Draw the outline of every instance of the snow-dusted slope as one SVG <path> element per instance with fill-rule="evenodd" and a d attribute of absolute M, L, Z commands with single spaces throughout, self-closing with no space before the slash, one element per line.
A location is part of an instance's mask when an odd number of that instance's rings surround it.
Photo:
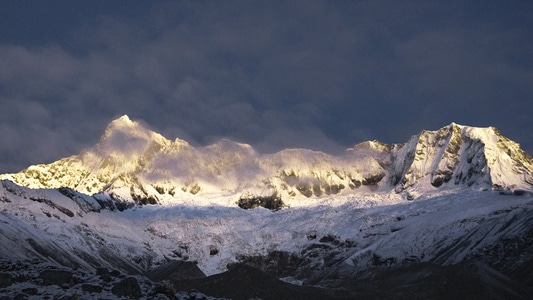
<path fill-rule="evenodd" d="M 515 196 L 504 196 L 492 191 L 486 192 L 464 189 L 459 193 L 445 193 L 422 197 L 416 201 L 405 201 L 400 197 L 385 193 L 348 196 L 325 197 L 321 203 L 309 201 L 307 206 L 288 208 L 275 212 L 264 209 L 244 210 L 237 207 L 211 206 L 198 206 L 193 203 L 169 206 L 154 205 L 142 206 L 122 211 L 106 209 L 103 197 L 90 197 L 67 189 L 53 190 L 24 188 L 4 180 L 0 186 L 0 252 L 5 259 L 38 259 L 91 270 L 101 266 L 120 269 L 126 272 L 143 273 L 170 259 L 195 261 L 207 275 L 225 271 L 228 264 L 237 262 L 244 257 L 261 257 L 278 250 L 302 257 L 298 271 L 293 274 L 295 280 L 314 282 L 331 273 L 350 274 L 376 266 L 426 262 L 451 265 L 472 257 L 483 255 L 499 245 L 503 247 L 510 241 L 522 241 L 522 248 L 531 242 L 525 239 L 533 233 L 533 199 L 531 195 Z M 515 261 L 514 265 L 529 263 L 527 254 L 524 262 Z M 495 258 L 485 257 L 493 263 Z"/>
<path fill-rule="evenodd" d="M 205 147 L 195 148 L 180 139 L 171 141 L 124 116 L 110 123 L 98 145 L 79 154 L 45 165 L 31 166 L 19 173 L 0 175 L 0 179 L 8 179 L 21 185 L 33 188 L 52 188 L 67 187 L 89 195 L 105 192 L 122 199 L 131 199 L 143 203 L 175 203 L 185 196 L 203 199 L 215 196 L 256 197 L 280 197 L 286 204 L 296 205 L 304 199 L 353 194 L 371 191 L 393 191 L 411 199 L 427 192 L 464 186 L 471 186 L 477 189 L 491 189 L 520 192 L 533 190 L 533 159 L 519 148 L 518 144 L 504 137 L 494 127 L 478 128 L 458 125 L 453 123 L 436 131 L 423 131 L 404 144 L 387 145 L 376 141 L 365 142 L 347 150 L 344 155 L 336 157 L 325 153 L 301 149 L 288 149 L 274 154 L 260 155 L 251 146 L 224 140 Z"/>
<path fill-rule="evenodd" d="M 498 130 L 492 127 L 486 128 L 478 128 L 458 125 L 454 123 L 437 131 L 424 131 L 420 134 L 412 137 L 408 143 L 397 148 L 393 153 L 392 184 L 396 186 L 396 191 L 405 190 L 412 193 L 420 194 L 442 186 L 465 185 L 483 189 L 493 189 L 501 191 L 531 191 L 533 183 L 533 160 L 528 154 L 521 150 L 518 144 L 502 136 Z"/>
<path fill-rule="evenodd" d="M 449 266 L 469 262 L 482 263 L 495 270 L 496 277 L 529 286 L 533 283 L 530 271 L 533 266 L 533 160 L 515 143 L 505 138 L 494 128 L 477 128 L 452 124 L 436 131 L 423 131 L 404 144 L 387 145 L 374 140 L 358 144 L 339 157 L 304 149 L 290 149 L 262 156 L 248 145 L 222 140 L 212 145 L 196 148 L 179 139 L 171 141 L 124 116 L 111 123 L 98 144 L 80 154 L 46 165 L 32 166 L 16 174 L 1 174 L 0 189 L 0 256 L 11 261 L 36 260 L 93 271 L 102 266 L 130 273 L 145 273 L 171 260 L 193 261 L 208 275 L 224 272 L 232 264 L 245 263 L 272 273 L 290 282 L 336 287 L 350 280 L 370 278 L 388 266 L 394 268 L 411 265 Z M 251 207 L 282 200 L 285 207 L 275 211 L 262 208 L 245 210 L 238 207 Z"/>

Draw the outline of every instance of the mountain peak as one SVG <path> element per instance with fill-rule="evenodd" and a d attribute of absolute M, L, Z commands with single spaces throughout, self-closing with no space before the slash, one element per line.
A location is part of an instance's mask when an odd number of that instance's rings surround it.
<path fill-rule="evenodd" d="M 133 130 L 137 127 L 139 127 L 139 126 L 138 122 L 133 121 L 127 116 L 129 115 L 124 115 L 110 122 L 106 128 L 104 135 L 104 137 L 109 134 L 113 131 L 123 131 L 127 130 L 131 132 Z"/>
<path fill-rule="evenodd" d="M 126 113 L 120 117 L 112 121 L 112 123 L 123 124 L 129 125 L 133 124 L 133 122 Z"/>
<path fill-rule="evenodd" d="M 137 121 L 133 121 L 126 115 L 124 115 L 112 121 L 107 127 L 101 139 L 100 144 L 107 143 L 112 143 L 118 146 L 127 145 L 133 140 L 154 140 L 159 143 L 163 143 L 168 140 L 166 138 L 142 125 Z M 134 145 L 130 145 L 130 147 Z"/>
<path fill-rule="evenodd" d="M 482 128 L 465 126 L 452 123 L 435 131 L 425 130 L 411 138 L 407 143 L 388 145 L 375 140 L 361 143 L 349 149 L 345 155 L 339 156 L 303 149 L 287 149 L 271 155 L 256 153 L 252 146 L 224 139 L 208 146 L 196 148 L 179 139 L 171 141 L 151 130 L 141 122 L 131 120 L 126 114 L 110 123 L 98 144 L 80 155 L 58 161 L 49 165 L 41 165 L 17 174 L 0 176 L 30 187 L 53 187 L 68 186 L 81 192 L 92 193 L 124 188 L 137 194 L 153 194 L 155 199 L 167 199 L 172 202 L 168 193 L 157 196 L 156 191 L 181 191 L 195 195 L 204 193 L 244 193 L 246 189 L 276 191 L 277 195 L 285 199 L 317 197 L 339 193 L 392 192 L 405 194 L 408 199 L 439 188 L 461 188 L 472 186 L 478 189 L 493 189 L 503 191 L 531 191 L 533 186 L 533 159 L 520 149 L 519 145 L 506 138 L 494 127 Z"/>
<path fill-rule="evenodd" d="M 371 151 L 386 152 L 390 152 L 392 148 L 392 146 L 388 144 L 385 144 L 377 140 L 372 140 L 370 141 L 366 141 L 355 145 L 355 146 L 346 150 L 351 151 L 355 151 L 359 152 L 364 151 Z"/>

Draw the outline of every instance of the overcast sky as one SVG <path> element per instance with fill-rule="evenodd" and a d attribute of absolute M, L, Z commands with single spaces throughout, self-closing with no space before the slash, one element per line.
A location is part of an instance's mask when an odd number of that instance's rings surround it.
<path fill-rule="evenodd" d="M 260 152 L 268 153 L 291 147 L 308 148 L 336 154 L 362 141 L 376 139 L 386 143 L 403 143 L 423 129 L 436 130 L 453 122 L 474 126 L 496 126 L 506 136 L 518 142 L 528 153 L 533 154 L 533 1 L 377 1 L 166 1 L 64 0 L 50 1 L 0 0 L 0 173 L 17 171 L 32 164 L 47 163 L 75 154 L 97 143 L 108 123 L 124 114 L 142 121 L 169 139 L 182 138 L 194 145 L 206 145 L 222 137 L 250 144 Z"/>

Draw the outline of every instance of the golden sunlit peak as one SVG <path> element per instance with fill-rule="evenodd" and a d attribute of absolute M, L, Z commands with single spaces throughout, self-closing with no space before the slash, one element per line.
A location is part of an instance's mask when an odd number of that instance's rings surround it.
<path fill-rule="evenodd" d="M 119 118 L 113 121 L 115 123 L 131 124 L 133 124 L 133 122 L 129 117 L 127 114 L 122 115 L 120 118 Z"/>
<path fill-rule="evenodd" d="M 110 137 L 113 133 L 113 132 L 126 130 L 126 131 L 130 132 L 137 127 L 137 122 L 132 121 L 128 116 L 129 115 L 124 115 L 112 121 L 107 127 L 101 139 L 104 140 Z"/>
<path fill-rule="evenodd" d="M 107 129 L 111 129 L 128 128 L 137 127 L 138 123 L 134 121 L 131 120 L 128 115 L 125 114 L 118 118 L 114 120 L 109 124 Z"/>

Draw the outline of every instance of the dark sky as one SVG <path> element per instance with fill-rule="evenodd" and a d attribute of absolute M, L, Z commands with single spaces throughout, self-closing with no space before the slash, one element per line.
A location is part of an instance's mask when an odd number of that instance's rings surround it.
<path fill-rule="evenodd" d="M 32 164 L 49 162 L 75 154 L 97 143 L 107 124 L 124 113 L 143 122 L 170 139 L 182 138 L 194 145 L 206 145 L 222 137 L 250 144 L 260 152 L 268 153 L 289 147 L 302 147 L 337 154 L 359 142 L 374 139 L 387 143 L 403 143 L 423 129 L 435 130 L 453 122 L 474 126 L 496 126 L 506 136 L 520 143 L 528 153 L 533 154 L 533 1 L 378 1 L 208 1 L 64 0 L 48 1 L 0 0 L 0 173 L 17 171 Z"/>

